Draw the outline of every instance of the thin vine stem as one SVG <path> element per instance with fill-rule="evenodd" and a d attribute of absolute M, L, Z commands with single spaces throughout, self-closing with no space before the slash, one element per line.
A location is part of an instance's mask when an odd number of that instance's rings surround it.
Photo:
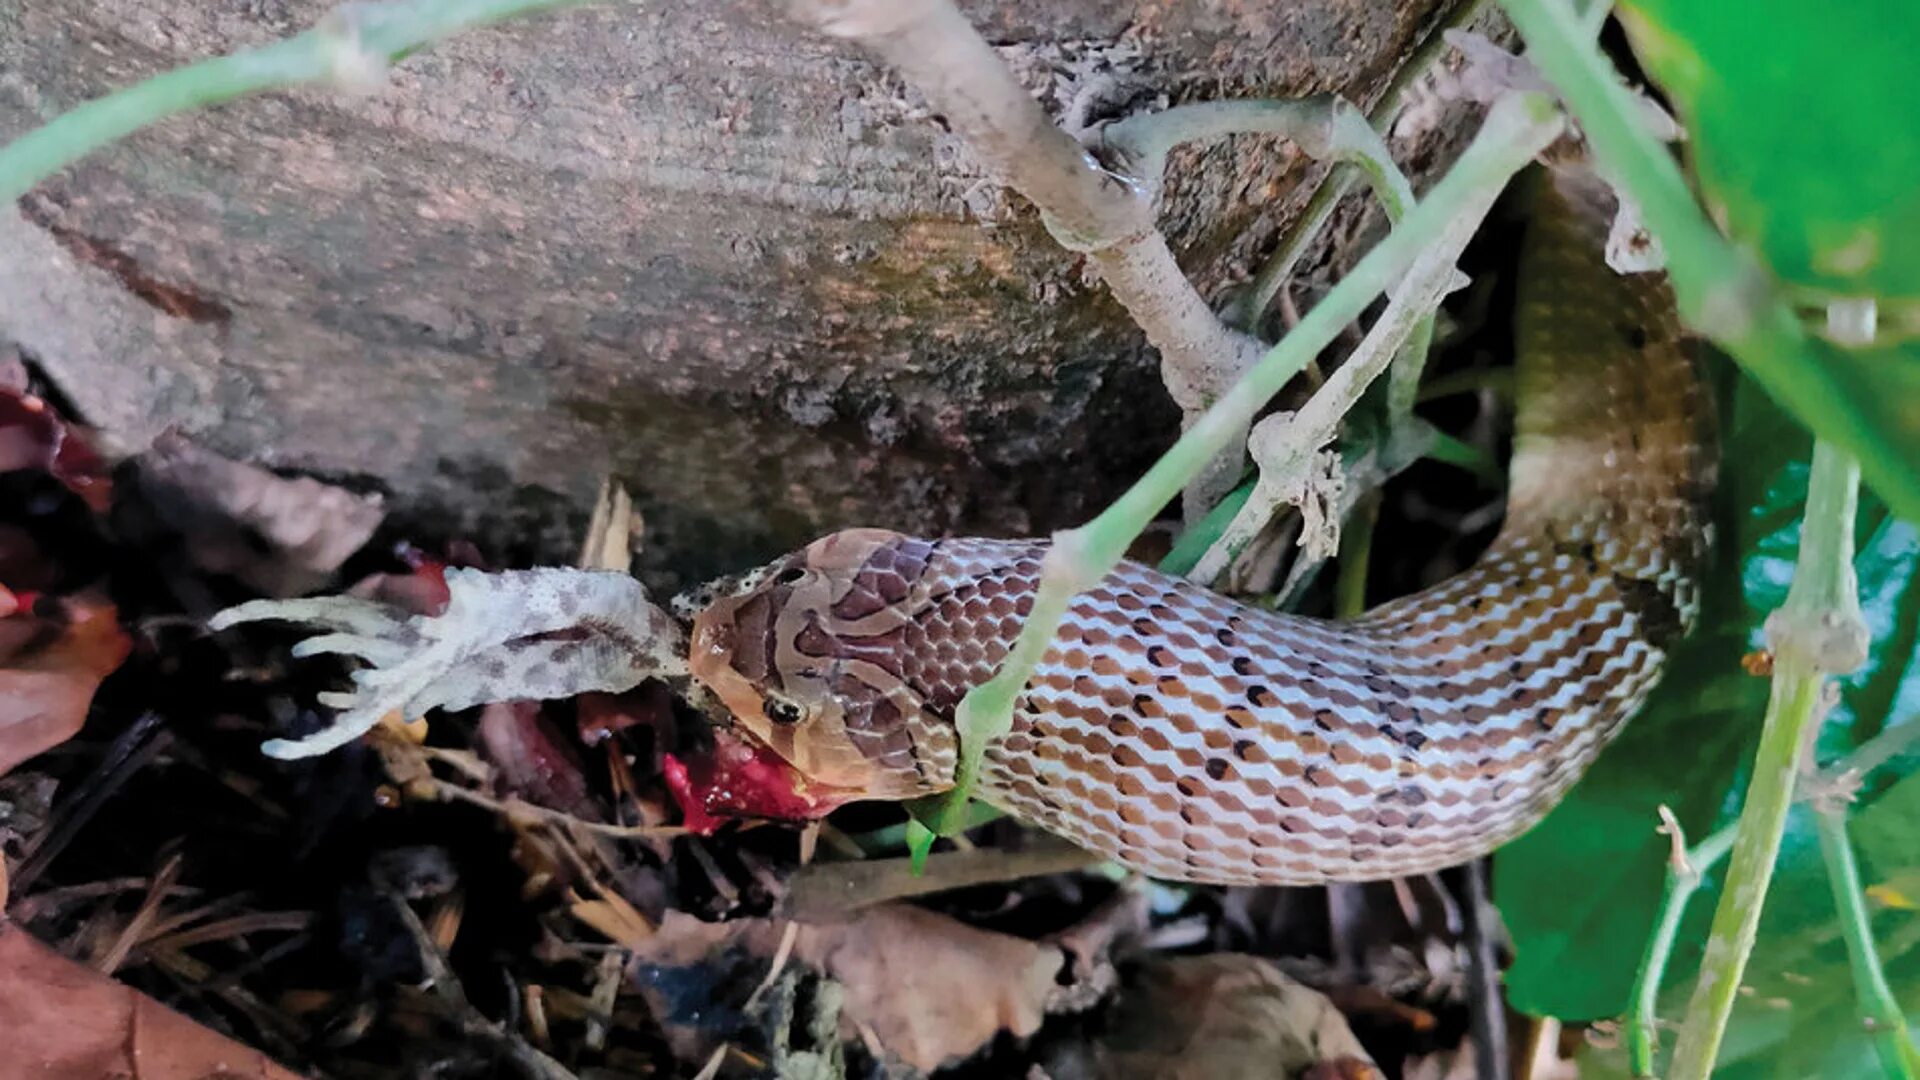
<path fill-rule="evenodd" d="M 1491 205 L 1491 197 L 1464 209 L 1440 231 L 1393 291 L 1392 299 L 1361 343 L 1301 410 L 1289 419 L 1264 418 L 1250 445 L 1260 470 L 1253 494 L 1198 563 L 1190 576 L 1205 585 L 1215 581 L 1265 528 L 1280 507 L 1294 501 L 1312 481 L 1308 464 L 1315 453 L 1334 439 L 1341 422 L 1381 374 L 1404 359 L 1409 348 L 1423 352 L 1430 341 L 1433 311 L 1455 278 L 1455 263 Z M 1318 542 L 1303 529 L 1302 546 Z M 1275 423 L 1282 424 L 1277 434 L 1264 429 Z"/>
<path fill-rule="evenodd" d="M 1132 175 L 1149 197 L 1157 200 L 1171 150 L 1182 144 L 1244 134 L 1270 134 L 1285 138 L 1314 160 L 1331 160 L 1352 165 L 1366 177 L 1391 223 L 1397 223 L 1414 200 L 1411 185 L 1368 118 L 1343 97 L 1324 94 L 1295 100 L 1249 99 L 1192 103 L 1127 118 L 1100 130 L 1100 138 L 1118 169 Z M 1238 432 L 1224 451 L 1186 487 L 1185 518 L 1196 525 L 1209 509 L 1230 492 L 1245 463 Z M 1396 362 L 1401 366 L 1424 367 L 1426 346 L 1431 338 L 1431 320 L 1404 346 Z M 1170 385 L 1183 406 L 1185 423 L 1195 422 L 1199 413 Z"/>
<path fill-rule="evenodd" d="M 1692 848 L 1687 848 L 1679 825 L 1665 806 L 1660 807 L 1665 828 L 1674 846 L 1654 930 L 1649 936 L 1631 993 L 1632 1008 L 1626 1019 L 1625 1037 L 1632 1074 L 1637 1080 L 1655 1077 L 1654 1059 L 1658 1041 L 1657 1007 L 1659 992 L 1686 907 L 1704 877 L 1730 851 L 1737 831 L 1734 826 L 1723 827 Z"/>
<path fill-rule="evenodd" d="M 1187 104 L 1127 118 L 1104 129 L 1100 135 L 1106 144 L 1126 154 L 1139 179 L 1152 186 L 1160 184 L 1169 152 L 1181 143 L 1254 133 L 1281 135 L 1315 159 L 1345 162 L 1360 170 L 1392 221 L 1397 221 L 1414 201 L 1410 183 L 1392 159 L 1384 140 L 1360 111 L 1345 99 L 1330 94 L 1295 100 L 1244 99 Z"/>
<path fill-rule="evenodd" d="M 1850 456 L 1822 440 L 1815 445 L 1802 532 L 1793 581 L 1783 606 L 1768 619 L 1769 642 L 1775 657 L 1773 681 L 1761 739 L 1738 827 L 1726 882 L 1675 1050 L 1668 1080 L 1706 1080 L 1711 1074 L 1757 933 L 1760 915 L 1775 867 L 1786 820 L 1811 738 L 1827 708 L 1828 674 L 1852 669 L 1864 653 L 1864 626 L 1860 614 L 1852 562 L 1860 469 Z"/>
<path fill-rule="evenodd" d="M 0 148 L 0 201 L 11 202 L 48 176 L 129 134 L 171 116 L 259 92 L 324 81 L 363 82 L 389 64 L 441 38 L 523 14 L 582 3 L 590 0 L 412 0 L 405 2 L 342 5 L 305 32 L 270 45 L 240 51 L 172 70 L 73 108 Z"/>
<path fill-rule="evenodd" d="M 1850 778 L 1855 781 L 1864 778 L 1896 757 L 1910 750 L 1920 739 L 1920 715 L 1888 724 L 1877 734 L 1841 759 L 1831 763 L 1822 769 L 1822 782 L 1828 784 L 1846 783 Z"/>
<path fill-rule="evenodd" d="M 924 851 L 934 833 L 952 835 L 965 823 L 965 811 L 986 747 L 1010 730 L 1013 705 L 1052 639 L 1072 597 L 1105 577 L 1148 524 L 1272 397 L 1463 214 L 1492 199 L 1508 180 L 1559 133 L 1560 121 L 1552 102 L 1541 94 L 1516 94 L 1497 103 L 1470 147 L 1410 215 L 1360 261 L 1296 327 L 1193 424 L 1133 486 L 1086 526 L 1055 534 L 1032 609 L 999 672 L 969 692 L 955 712 L 960 751 L 953 790 L 915 811 L 931 830 L 914 834 L 915 850 Z"/>
<path fill-rule="evenodd" d="M 1365 495 L 1350 516 L 1342 533 L 1338 556 L 1339 570 L 1335 585 L 1334 614 L 1343 619 L 1357 617 L 1366 610 L 1367 587 L 1370 569 L 1373 534 L 1380 510 L 1381 496 L 1377 490 Z"/>
<path fill-rule="evenodd" d="M 1876 947 L 1856 858 L 1847 832 L 1845 806 L 1837 803 L 1818 807 L 1816 815 L 1820 844 L 1847 949 L 1857 998 L 1884 1071 L 1889 1080 L 1911 1080 L 1920 1075 L 1920 1050 L 1916 1049 L 1908 1024 L 1890 987 Z"/>

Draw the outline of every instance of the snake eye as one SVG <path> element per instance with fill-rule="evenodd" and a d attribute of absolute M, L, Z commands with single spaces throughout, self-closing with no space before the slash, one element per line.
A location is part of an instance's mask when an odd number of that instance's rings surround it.
<path fill-rule="evenodd" d="M 791 567 L 780 572 L 774 579 L 774 583 L 778 585 L 789 585 L 799 581 L 805 576 L 804 570 L 797 567 Z"/>
<path fill-rule="evenodd" d="M 803 718 L 804 713 L 800 705 L 790 700 L 768 696 L 764 703 L 764 711 L 769 720 L 780 726 L 791 726 L 799 723 Z"/>

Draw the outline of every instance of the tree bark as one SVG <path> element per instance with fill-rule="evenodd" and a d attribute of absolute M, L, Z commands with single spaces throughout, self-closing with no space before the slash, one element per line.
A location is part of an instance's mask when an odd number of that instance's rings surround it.
<path fill-rule="evenodd" d="M 840 526 L 1031 535 L 1079 521 L 1133 477 L 1172 435 L 1178 420 L 1143 341 L 1114 302 L 896 78 L 755 0 L 581 8 L 468 34 L 405 61 L 379 92 L 272 94 L 164 124 L 78 165 L 0 214 L 0 337 L 13 340 L 123 451 L 173 427 L 235 457 L 382 489 L 422 532 L 473 536 L 505 558 L 566 558 L 604 474 L 626 483 L 647 519 L 646 575 L 668 586 L 749 564 Z M 1069 128 L 1142 103 L 1339 91 L 1366 108 L 1451 5 L 1445 0 L 1157 3 L 1152 0 L 982 0 L 966 12 Z M 307 0 L 0 0 L 0 139 L 75 104 L 174 65 L 286 35 L 320 18 L 328 5 Z M 1183 264 L 1211 300 L 1251 271 L 1321 176 L 1294 149 L 1266 138 L 1246 138 L 1175 155 L 1160 217 Z M 1402 151 L 1415 176 L 1450 156 L 1451 120 Z"/>

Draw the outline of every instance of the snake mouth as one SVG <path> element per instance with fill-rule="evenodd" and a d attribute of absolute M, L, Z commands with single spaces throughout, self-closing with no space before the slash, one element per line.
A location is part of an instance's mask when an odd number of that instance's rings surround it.
<path fill-rule="evenodd" d="M 710 835 L 728 819 L 749 818 L 798 822 L 815 820 L 862 796 L 858 791 L 814 782 L 770 748 L 723 729 L 715 729 L 713 751 L 684 759 L 672 754 L 664 755 L 663 772 L 670 792 L 682 811 L 684 827 L 698 835 Z"/>

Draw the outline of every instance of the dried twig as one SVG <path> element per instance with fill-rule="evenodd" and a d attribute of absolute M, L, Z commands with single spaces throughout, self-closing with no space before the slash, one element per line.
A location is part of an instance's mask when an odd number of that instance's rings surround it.
<path fill-rule="evenodd" d="M 578 1080 L 575 1074 L 557 1061 L 534 1047 L 519 1035 L 484 1017 L 471 1003 L 445 955 L 419 917 L 401 896 L 389 895 L 390 906 L 415 942 L 428 983 L 464 1034 L 494 1044 L 526 1076 L 539 1080 Z"/>
<path fill-rule="evenodd" d="M 1100 862 L 1100 857 L 1057 838 L 1038 833 L 1029 846 L 1019 849 L 985 849 L 947 853 L 929 858 L 922 873 L 915 874 L 909 858 L 823 863 L 803 867 L 791 877 L 784 902 L 786 915 L 800 921 L 830 921 L 878 903 L 910 898 L 962 887 L 1080 869 Z"/>
<path fill-rule="evenodd" d="M 1251 446 L 1261 471 L 1254 492 L 1215 545 L 1201 559 L 1191 576 L 1204 583 L 1215 579 L 1285 504 L 1303 507 L 1327 494 L 1315 488 L 1312 457 L 1333 439 L 1343 418 L 1430 316 L 1441 298 L 1460 280 L 1453 266 L 1500 190 L 1497 186 L 1484 192 L 1444 227 L 1395 288 L 1391 301 L 1358 348 L 1296 415 L 1270 417 L 1257 425 Z M 1322 527 L 1335 531 L 1333 538 L 1303 534 L 1300 543 L 1307 551 L 1331 553 L 1337 541 L 1338 514 L 1322 515 Z"/>

